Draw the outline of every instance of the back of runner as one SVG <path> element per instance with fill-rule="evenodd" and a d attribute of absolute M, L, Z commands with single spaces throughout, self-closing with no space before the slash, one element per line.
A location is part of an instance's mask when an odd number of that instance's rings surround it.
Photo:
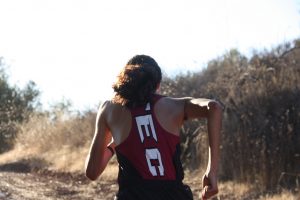
<path fill-rule="evenodd" d="M 96 128 L 95 133 L 86 163 L 86 174 L 88 178 L 95 180 L 102 173 L 111 157 L 116 153 L 119 165 L 119 173 L 118 178 L 119 190 L 115 199 L 124 200 L 189 200 L 194 198 L 190 188 L 182 183 L 184 176 L 182 166 L 180 160 L 180 139 L 179 137 L 180 129 L 185 120 L 197 118 L 207 118 L 209 142 L 209 154 L 207 170 L 203 176 L 202 196 L 204 200 L 214 195 L 218 192 L 217 183 L 217 172 L 219 156 L 219 145 L 222 113 L 222 109 L 219 103 L 213 100 L 207 99 L 197 99 L 189 97 L 179 98 L 173 98 L 162 96 L 157 93 L 162 77 L 160 68 L 154 59 L 145 55 L 137 55 L 131 59 L 120 73 L 116 82 L 113 86 L 115 93 L 114 98 L 103 103 L 100 108 L 97 115 Z"/>

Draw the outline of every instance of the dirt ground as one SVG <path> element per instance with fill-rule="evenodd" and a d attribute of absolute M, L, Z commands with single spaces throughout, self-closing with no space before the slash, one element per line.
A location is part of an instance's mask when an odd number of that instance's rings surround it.
<path fill-rule="evenodd" d="M 85 199 L 113 199 L 114 195 L 118 189 L 115 181 L 110 180 L 102 181 L 104 182 L 98 181 L 93 182 L 88 180 L 83 174 L 60 173 L 56 172 L 46 171 L 33 171 L 29 172 L 25 171 L 16 171 L 0 170 L 0 200 L 41 200 L 39 199 L 48 200 L 61 200 L 70 199 L 74 200 Z"/>
<path fill-rule="evenodd" d="M 1 165 L 0 166 L 0 200 L 34 200 L 38 199 L 49 200 L 63 200 L 70 199 L 74 200 L 91 199 L 108 200 L 113 198 L 118 189 L 116 181 L 116 177 L 106 178 L 100 179 L 96 181 L 89 181 L 83 174 L 75 173 L 71 173 L 55 172 L 47 170 L 36 170 L 21 162 L 17 162 Z M 200 183 L 192 181 L 187 184 L 191 185 L 195 195 L 196 200 L 200 190 L 197 189 Z"/>
<path fill-rule="evenodd" d="M 112 180 L 98 181 L 93 182 L 86 179 L 84 175 L 76 174 L 77 175 L 66 173 L 56 173 L 48 171 L 40 172 L 0 171 L 0 200 L 34 200 L 38 199 L 49 200 L 63 200 L 70 199 L 74 200 L 93 199 L 106 200 L 113 199 L 118 187 L 115 181 Z M 192 187 L 195 194 L 194 199 L 197 199 L 196 194 L 200 191 L 195 189 L 195 182 Z"/>
<path fill-rule="evenodd" d="M 94 181 L 90 181 L 81 173 L 71 173 L 57 172 L 46 170 L 37 170 L 22 162 L 16 162 L 14 163 L 4 164 L 0 165 L 0 200 L 65 200 L 69 199 L 76 200 L 86 200 L 90 199 L 101 200 L 112 200 L 118 189 L 116 181 L 116 177 L 107 177 Z M 214 198 L 214 200 L 219 199 L 234 199 L 232 200 L 243 199 L 247 200 L 256 199 L 260 199 L 258 195 L 254 193 L 247 188 L 243 189 L 239 186 L 239 195 L 234 188 L 237 186 L 226 183 L 226 184 L 219 184 L 220 193 L 218 197 Z M 195 200 L 198 199 L 198 195 L 200 191 L 200 184 L 201 178 L 197 177 L 199 176 L 187 175 L 184 182 L 190 186 L 193 192 Z"/>
<path fill-rule="evenodd" d="M 92 183 L 85 180 L 81 177 L 73 177 L 69 175 L 65 174 L 48 174 L 26 173 L 4 172 L 0 172 L 0 199 L 7 200 L 11 199 L 14 200 L 16 199 L 25 200 L 41 199 L 45 200 L 80 199 L 113 199 L 114 194 L 117 189 L 117 185 L 113 182 L 108 181 L 101 183 Z"/>
<path fill-rule="evenodd" d="M 93 199 L 106 200 L 113 199 L 118 187 L 115 180 L 107 180 L 103 181 L 99 180 L 94 182 L 90 181 L 82 174 L 59 173 L 49 172 L 51 171 L 35 172 L 0 170 L 0 200 L 34 200 L 38 199 L 49 200 L 63 200 L 70 199 L 74 200 Z M 196 189 L 201 182 L 190 182 L 189 184 L 194 192 L 194 199 L 198 199 L 197 196 L 200 190 Z M 221 199 L 236 199 L 234 198 L 226 198 L 226 195 L 222 195 Z"/>

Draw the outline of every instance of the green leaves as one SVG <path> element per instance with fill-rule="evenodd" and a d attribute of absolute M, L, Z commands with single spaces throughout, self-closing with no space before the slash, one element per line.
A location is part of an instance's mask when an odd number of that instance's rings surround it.
<path fill-rule="evenodd" d="M 17 86 L 13 86 L 9 84 L 8 80 L 8 76 L 6 72 L 6 67 L 2 57 L 0 57 L 0 153 L 3 152 L 11 147 L 17 132 L 17 123 L 23 122 L 24 120 L 28 119 L 29 115 L 37 108 L 39 104 L 38 99 L 40 92 L 36 88 L 35 82 L 31 81 L 22 89 L 18 88 Z"/>

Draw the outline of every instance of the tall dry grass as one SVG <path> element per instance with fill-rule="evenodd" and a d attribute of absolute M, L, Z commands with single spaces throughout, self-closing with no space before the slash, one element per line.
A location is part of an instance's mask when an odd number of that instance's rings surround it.
<path fill-rule="evenodd" d="M 19 152 L 33 152 L 31 156 L 39 158 L 45 161 L 50 169 L 66 171 L 83 171 L 84 161 L 88 151 L 91 140 L 93 136 L 95 124 L 95 112 L 85 112 L 84 115 L 67 116 L 63 113 L 56 113 L 55 117 L 44 114 L 38 114 L 32 115 L 28 122 L 21 124 L 19 133 L 16 139 L 15 149 L 18 149 Z M 26 156 L 30 157 L 30 154 Z"/>
<path fill-rule="evenodd" d="M 242 55 L 236 50 L 232 50 L 223 56 L 209 62 L 207 68 L 200 72 L 189 73 L 179 75 L 173 79 L 165 79 L 162 88 L 164 94 L 177 97 L 182 96 L 206 97 L 216 99 L 223 103 L 225 107 L 223 120 L 222 141 L 221 149 L 222 151 L 220 175 L 223 180 L 236 180 L 255 184 L 260 186 L 256 189 L 263 191 L 277 189 L 279 178 L 282 172 L 300 173 L 300 83 L 300 47 L 299 42 L 295 40 L 294 44 L 284 44 L 271 51 L 253 55 L 250 59 Z M 183 152 L 183 159 L 187 167 L 191 169 L 202 168 L 206 166 L 207 151 L 206 124 L 200 121 L 185 124 L 182 130 Z M 294 189 L 298 187 L 294 177 L 285 187 Z"/>

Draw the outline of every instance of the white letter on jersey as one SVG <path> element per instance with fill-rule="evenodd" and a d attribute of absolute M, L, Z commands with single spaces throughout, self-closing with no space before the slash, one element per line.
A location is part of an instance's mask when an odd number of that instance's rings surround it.
<path fill-rule="evenodd" d="M 151 164 L 151 160 L 158 160 L 159 164 L 157 167 L 159 171 L 159 175 L 162 176 L 164 176 L 164 169 L 161 158 L 161 155 L 158 149 L 156 148 L 154 149 L 146 149 L 146 153 L 145 151 L 148 166 L 150 171 L 153 176 L 157 176 L 157 172 L 156 167 Z"/>
<path fill-rule="evenodd" d="M 150 126 L 151 133 L 153 137 L 157 142 L 157 138 L 153 123 L 152 116 L 150 115 L 143 115 L 145 116 L 140 116 L 136 117 L 136 125 L 137 123 L 138 130 L 142 144 L 144 141 L 144 136 L 142 126 L 144 126 L 146 132 L 146 136 L 149 137 L 150 137 L 149 126 L 147 125 L 151 125 Z"/>

